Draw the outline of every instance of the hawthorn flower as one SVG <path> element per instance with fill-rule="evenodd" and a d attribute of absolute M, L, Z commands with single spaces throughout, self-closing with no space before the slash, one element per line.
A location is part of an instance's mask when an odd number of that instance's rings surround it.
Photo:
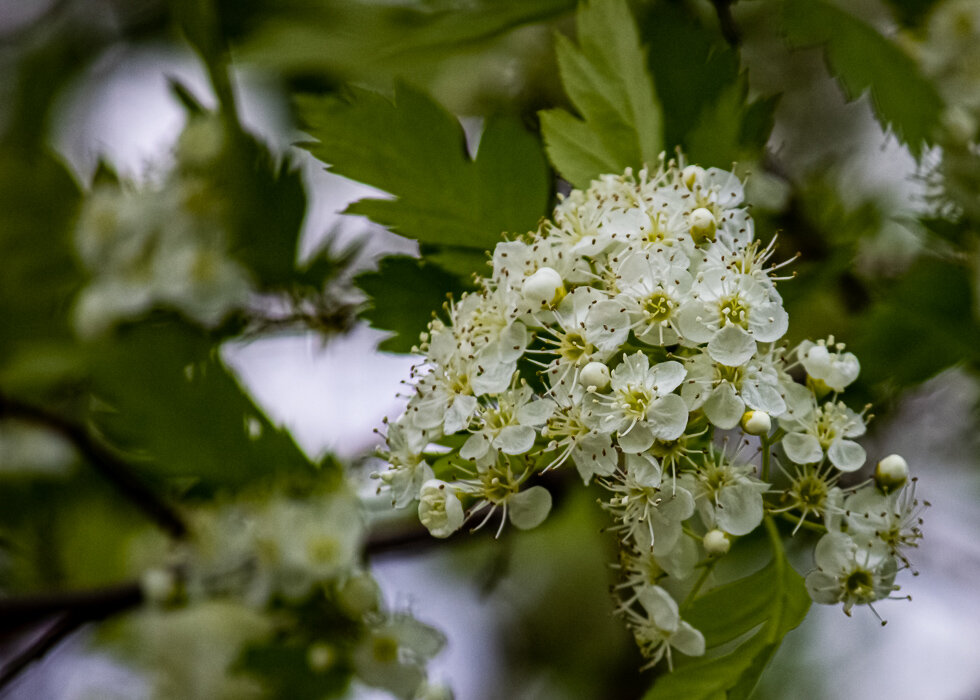
<path fill-rule="evenodd" d="M 441 633 L 406 614 L 397 613 L 383 616 L 372 622 L 352 652 L 351 659 L 355 671 L 360 679 L 370 685 L 386 689 L 399 698 L 411 699 L 423 685 L 426 679 L 425 664 L 445 646 L 445 638 Z"/>
<path fill-rule="evenodd" d="M 434 537 L 445 538 L 457 531 L 462 525 L 465 519 L 462 505 L 456 494 L 453 485 L 437 479 L 430 479 L 422 485 L 419 495 L 419 520 L 429 531 Z"/>
<path fill-rule="evenodd" d="M 850 615 L 854 605 L 863 605 L 887 598 L 896 587 L 893 583 L 897 570 L 894 558 L 890 556 L 883 543 L 868 541 L 859 544 L 845 533 L 831 532 L 822 537 L 816 546 L 815 557 L 817 569 L 806 576 L 805 583 L 812 599 L 819 604 L 831 604 L 842 603 L 845 614 Z"/>
<path fill-rule="evenodd" d="M 749 476 L 754 468 L 750 465 L 738 465 L 728 460 L 723 453 L 714 452 L 695 473 L 693 489 L 699 513 L 706 524 L 737 536 L 748 534 L 762 522 L 764 512 L 762 495 L 770 486 Z"/>
<path fill-rule="evenodd" d="M 430 441 L 428 433 L 400 423 L 389 424 L 386 436 L 387 450 L 381 452 L 381 456 L 388 462 L 390 468 L 376 475 L 391 495 L 393 507 L 404 508 L 416 498 L 422 483 L 434 476 L 432 470 L 421 454 Z"/>
<path fill-rule="evenodd" d="M 684 254 L 660 250 L 652 252 L 634 253 L 626 258 L 619 267 L 617 274 L 620 292 L 616 299 L 626 310 L 629 316 L 630 326 L 640 341 L 654 345 L 674 345 L 681 339 L 677 327 L 677 312 L 688 295 L 694 280 L 687 271 L 689 260 Z"/>
<path fill-rule="evenodd" d="M 659 586 L 650 586 L 639 589 L 635 595 L 641 610 L 631 607 L 624 611 L 627 623 L 632 629 L 642 653 L 649 660 L 644 669 L 656 665 L 662 658 L 667 657 L 668 666 L 672 669 L 672 648 L 689 656 L 702 656 L 705 651 L 705 641 L 703 635 L 689 624 L 680 618 L 678 606 L 669 593 Z"/>
<path fill-rule="evenodd" d="M 889 552 L 908 565 L 908 560 L 904 550 L 917 547 L 923 535 L 921 529 L 922 522 L 921 513 L 928 503 L 920 503 L 915 494 L 915 481 L 900 490 L 885 494 L 872 485 L 865 486 L 846 498 L 843 503 L 844 519 L 848 527 L 848 533 L 857 543 L 882 542 Z"/>
<path fill-rule="evenodd" d="M 780 389 L 778 374 L 772 366 L 755 358 L 742 366 L 733 367 L 714 361 L 708 353 L 701 352 L 689 359 L 686 364 L 688 372 L 687 377 L 681 388 L 681 394 L 691 411 L 701 408 L 710 422 L 719 428 L 730 429 L 739 424 L 748 409 L 778 416 L 786 411 L 786 404 Z"/>
<path fill-rule="evenodd" d="M 853 353 L 844 352 L 844 343 L 834 343 L 834 339 L 831 335 L 827 340 L 821 340 L 816 343 L 806 340 L 797 347 L 796 353 L 808 376 L 808 382 L 812 384 L 817 394 L 821 396 L 831 391 L 841 392 L 856 379 L 860 371 L 859 361 Z"/>
<path fill-rule="evenodd" d="M 605 506 L 619 522 L 628 539 L 635 543 L 640 551 L 651 550 L 655 555 L 664 556 L 672 550 L 682 535 L 681 523 L 692 515 L 695 509 L 694 498 L 685 486 L 673 484 L 668 488 L 662 488 L 660 466 L 654 458 L 648 455 L 626 455 L 626 469 L 602 481 L 603 485 L 613 494 Z"/>
<path fill-rule="evenodd" d="M 788 431 L 782 442 L 783 449 L 787 457 L 796 464 L 815 464 L 826 458 L 841 471 L 850 472 L 857 470 L 864 464 L 866 456 L 864 448 L 849 438 L 858 437 L 865 433 L 865 424 L 862 416 L 851 409 L 842 402 L 829 402 L 818 406 L 813 398 L 810 411 L 805 416 L 782 420 L 782 427 Z"/>
<path fill-rule="evenodd" d="M 756 351 L 756 342 L 775 342 L 784 335 L 788 327 L 788 317 L 775 290 L 760 283 L 755 277 L 718 266 L 708 266 L 700 271 L 695 280 L 691 298 L 681 309 L 678 317 L 680 330 L 686 340 L 696 343 L 707 343 L 708 354 L 717 362 L 730 366 L 738 366 L 748 361 Z"/>
<path fill-rule="evenodd" d="M 496 400 L 478 406 L 473 419 L 477 426 L 460 450 L 460 457 L 478 460 L 486 455 L 491 446 L 506 454 L 516 455 L 528 452 L 534 444 L 536 433 L 535 428 L 544 425 L 556 406 L 549 398 L 533 400 L 533 390 L 525 383 L 497 395 Z"/>
<path fill-rule="evenodd" d="M 647 450 L 656 439 L 671 440 L 678 438 L 686 428 L 688 411 L 682 398 L 672 392 L 683 381 L 686 371 L 680 363 L 673 361 L 664 362 L 651 367 L 646 353 L 638 352 L 632 355 L 624 355 L 622 363 L 611 372 L 610 394 L 589 394 L 590 405 L 585 418 L 595 430 L 605 433 L 616 432 L 619 445 L 626 453 L 638 453 Z"/>

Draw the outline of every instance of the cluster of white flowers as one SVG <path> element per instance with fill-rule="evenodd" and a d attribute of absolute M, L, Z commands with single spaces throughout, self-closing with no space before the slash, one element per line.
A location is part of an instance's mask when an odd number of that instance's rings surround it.
<path fill-rule="evenodd" d="M 413 389 L 402 417 L 387 426 L 386 470 L 376 475 L 397 508 L 417 502 L 420 520 L 435 537 L 448 537 L 469 521 L 479 528 L 499 512 L 499 529 L 508 521 L 522 530 L 540 525 L 552 506 L 549 491 L 534 482 L 537 474 L 573 465 L 586 485 L 594 479 L 610 493 L 604 502 L 621 542 L 619 609 L 651 664 L 671 655 L 671 647 L 691 656 L 704 653 L 704 637 L 682 619 L 678 598 L 697 591 L 698 570 L 728 551 L 732 539 L 753 532 L 767 512 L 829 531 L 817 548 L 817 569 L 807 581 L 817 602 L 868 603 L 890 595 L 903 548 L 919 538 L 916 501 L 903 489 L 908 475 L 886 459 L 880 469 L 890 475 L 846 492 L 836 485 L 841 473 L 857 471 L 867 461 L 864 449 L 853 439 L 865 432 L 865 413 L 852 411 L 838 397 L 859 374 L 858 359 L 832 338 L 791 348 L 780 344 L 789 324 L 777 286 L 779 266 L 768 263 L 774 248 L 757 242 L 739 178 L 731 172 L 660 159 L 659 167 L 598 178 L 587 191 L 573 190 L 535 232 L 495 246 L 491 274 L 431 322 L 418 350 L 426 359 L 413 372 Z M 757 435 L 763 456 L 761 468 L 745 452 L 754 439 Z M 781 469 L 768 472 L 772 447 Z"/>
<path fill-rule="evenodd" d="M 74 311 L 75 329 L 84 337 L 96 336 L 123 319 L 136 317 L 156 306 L 172 307 L 205 326 L 218 325 L 232 309 L 243 306 L 252 285 L 246 269 L 229 256 L 223 209 L 226 203 L 209 184 L 207 168 L 219 153 L 223 139 L 215 118 L 197 117 L 186 129 L 177 150 L 177 166 L 162 183 L 139 187 L 123 184 L 99 184 L 87 198 L 75 229 L 75 248 L 91 279 L 79 295 Z"/>
<path fill-rule="evenodd" d="M 428 684 L 426 664 L 446 644 L 442 633 L 404 612 L 386 610 L 378 584 L 362 564 L 366 527 L 362 504 L 353 492 L 343 488 L 326 493 L 316 491 L 302 497 L 275 492 L 271 496 L 245 497 L 194 513 L 191 539 L 182 545 L 170 567 L 149 569 L 142 575 L 142 589 L 147 600 L 164 605 L 185 602 L 188 615 L 212 609 L 216 603 L 241 608 L 262 619 L 270 611 L 279 628 L 286 628 L 290 608 L 301 610 L 312 603 L 334 610 L 330 614 L 347 622 L 312 623 L 304 612 L 296 623 L 310 638 L 305 659 L 312 673 L 353 672 L 362 683 L 388 690 L 399 698 L 451 699 L 451 692 L 443 686 Z M 267 621 L 258 627 L 266 632 L 241 638 L 242 645 L 269 637 Z M 197 666 L 197 658 L 173 659 L 186 668 Z M 225 673 L 226 664 L 201 673 Z M 317 633 L 330 635 L 327 639 L 317 639 Z"/>

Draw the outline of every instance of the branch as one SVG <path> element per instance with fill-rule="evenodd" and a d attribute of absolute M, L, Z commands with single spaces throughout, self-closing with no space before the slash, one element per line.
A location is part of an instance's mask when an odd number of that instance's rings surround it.
<path fill-rule="evenodd" d="M 187 535 L 187 526 L 174 507 L 161 498 L 145 481 L 138 477 L 133 467 L 92 436 L 86 428 L 48 411 L 6 396 L 0 393 L 0 417 L 14 418 L 48 428 L 66 438 L 90 464 L 124 496 L 137 506 L 158 525 L 176 539 Z"/>
<path fill-rule="evenodd" d="M 733 48 L 737 48 L 741 43 L 740 33 L 732 15 L 731 6 L 736 0 L 712 0 L 719 22 L 721 31 L 724 38 Z"/>

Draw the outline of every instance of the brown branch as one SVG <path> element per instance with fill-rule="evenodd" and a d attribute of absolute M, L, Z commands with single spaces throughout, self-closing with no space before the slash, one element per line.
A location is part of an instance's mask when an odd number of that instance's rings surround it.
<path fill-rule="evenodd" d="M 739 30 L 732 14 L 731 7 L 735 0 L 712 0 L 719 22 L 720 27 L 722 34 L 725 39 L 733 48 L 737 48 L 741 44 L 741 39 Z"/>
<path fill-rule="evenodd" d="M 98 440 L 84 427 L 48 411 L 6 396 L 0 393 L 0 418 L 13 418 L 48 428 L 61 435 L 73 444 L 82 457 L 124 496 L 138 507 L 158 525 L 176 539 L 187 535 L 187 526 L 175 508 L 160 497 L 144 480 L 139 477 L 131 465 L 123 460 Z"/>

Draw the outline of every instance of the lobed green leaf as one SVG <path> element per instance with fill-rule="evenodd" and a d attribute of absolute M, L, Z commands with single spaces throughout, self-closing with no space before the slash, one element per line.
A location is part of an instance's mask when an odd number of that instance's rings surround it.
<path fill-rule="evenodd" d="M 369 90 L 352 88 L 348 100 L 333 96 L 298 100 L 302 118 L 315 142 L 302 145 L 336 173 L 391 193 L 395 199 L 365 199 L 351 205 L 345 213 L 364 215 L 396 232 L 424 243 L 492 249 L 504 232 L 524 232 L 535 228 L 549 204 L 550 184 L 546 163 L 539 142 L 510 117 L 489 118 L 475 159 L 467 153 L 464 131 L 457 119 L 424 93 L 403 83 L 396 87 L 394 103 Z"/>
<path fill-rule="evenodd" d="M 943 108 L 943 102 L 935 86 L 923 76 L 914 60 L 893 42 L 851 14 L 823 0 L 794 1 L 784 0 L 782 7 L 783 30 L 790 45 L 797 47 L 823 45 L 830 71 L 837 77 L 849 99 L 855 99 L 869 91 L 875 113 L 883 128 L 892 130 L 905 143 L 916 157 L 921 156 L 925 144 L 931 141 Z"/>
<path fill-rule="evenodd" d="M 562 35 L 557 38 L 556 50 L 562 84 L 581 119 L 559 108 L 540 112 L 543 133 L 549 158 L 559 172 L 577 188 L 587 188 L 591 180 L 600 174 L 622 172 L 627 167 L 639 168 L 646 164 L 655 162 L 663 148 L 663 116 L 646 63 L 645 51 L 641 45 L 635 21 L 625 0 L 610 0 L 602 2 L 594 1 L 581 5 L 576 18 L 578 46 Z"/>
<path fill-rule="evenodd" d="M 721 655 L 697 659 L 661 677 L 646 696 L 646 700 L 731 700 L 747 698 L 755 687 L 762 672 L 786 634 L 802 622 L 811 603 L 802 578 L 788 563 L 774 523 L 767 517 L 766 523 L 773 549 L 773 558 L 766 567 L 751 575 L 713 590 L 697 599 L 684 614 L 685 619 L 704 634 L 708 651 L 735 640 L 758 627 L 757 631 L 731 651 Z"/>

